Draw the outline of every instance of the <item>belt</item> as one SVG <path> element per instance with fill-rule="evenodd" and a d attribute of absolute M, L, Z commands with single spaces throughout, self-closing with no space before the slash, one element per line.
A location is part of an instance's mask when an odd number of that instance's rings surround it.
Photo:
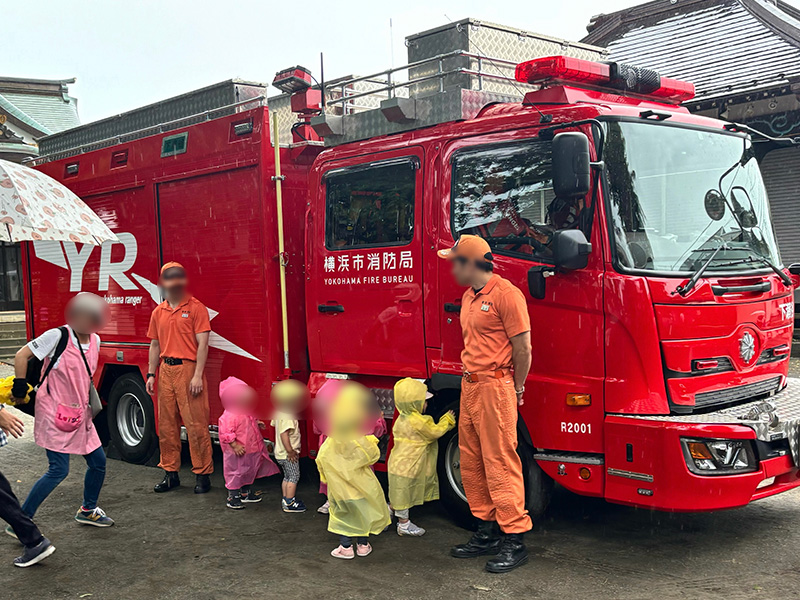
<path fill-rule="evenodd" d="M 468 382 L 475 383 L 482 381 L 501 379 L 510 375 L 510 371 L 505 369 L 499 369 L 499 370 L 483 372 L 475 372 L 473 373 L 465 371 L 463 374 L 463 378 Z"/>
<path fill-rule="evenodd" d="M 183 359 L 167 357 L 162 357 L 163 362 L 168 365 L 173 366 L 179 365 L 183 364 L 184 360 Z"/>

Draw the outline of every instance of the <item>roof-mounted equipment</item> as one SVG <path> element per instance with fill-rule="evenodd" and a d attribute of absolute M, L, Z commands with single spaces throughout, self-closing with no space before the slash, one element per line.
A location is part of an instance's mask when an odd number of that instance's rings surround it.
<path fill-rule="evenodd" d="M 311 120 L 323 111 L 322 93 L 319 87 L 312 87 L 313 78 L 311 71 L 301 66 L 296 66 L 277 72 L 271 85 L 290 95 L 289 103 L 291 112 L 297 115 L 297 119 L 291 126 L 291 140 L 292 158 L 297 162 L 311 161 L 322 150 L 322 142 L 320 137 L 311 126 Z"/>
<path fill-rule="evenodd" d="M 515 75 L 517 81 L 528 84 L 538 84 L 544 87 L 552 85 L 573 85 L 602 90 L 611 90 L 626 94 L 647 97 L 656 101 L 671 104 L 680 104 L 694 97 L 694 84 L 660 76 L 656 71 L 633 66 L 622 63 L 602 63 L 566 56 L 551 56 L 527 61 L 517 65 Z"/>
<path fill-rule="evenodd" d="M 312 86 L 312 81 L 311 72 L 304 67 L 298 65 L 278 72 L 273 79 L 272 85 L 284 92 L 290 94 L 307 89 Z"/>

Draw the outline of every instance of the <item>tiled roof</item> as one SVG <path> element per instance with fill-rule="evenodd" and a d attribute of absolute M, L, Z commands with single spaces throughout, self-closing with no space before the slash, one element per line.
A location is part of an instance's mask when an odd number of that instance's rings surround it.
<path fill-rule="evenodd" d="M 46 128 L 45 134 L 54 133 L 80 125 L 80 120 L 78 116 L 76 99 L 70 96 L 63 96 L 32 94 L 27 94 L 23 92 L 2 92 L 2 96 L 19 109 Z"/>
<path fill-rule="evenodd" d="M 20 109 L 12 102 L 7 99 L 4 95 L 0 94 L 0 112 L 6 115 L 10 116 L 31 128 L 35 130 L 47 133 L 49 129 L 28 115 Z"/>
<path fill-rule="evenodd" d="M 609 59 L 655 69 L 664 75 L 691 81 L 695 84 L 698 99 L 706 99 L 786 84 L 789 79 L 800 78 L 800 12 L 783 2 L 774 3 L 768 0 L 657 0 L 652 2 L 607 15 L 596 16 L 588 27 L 589 35 L 582 41 L 608 47 Z"/>
<path fill-rule="evenodd" d="M 76 80 L 46 80 L 0 77 L 0 111 L 16 119 L 28 127 L 37 131 L 42 135 L 54 133 L 80 125 L 77 109 L 77 100 L 68 95 L 67 85 Z"/>

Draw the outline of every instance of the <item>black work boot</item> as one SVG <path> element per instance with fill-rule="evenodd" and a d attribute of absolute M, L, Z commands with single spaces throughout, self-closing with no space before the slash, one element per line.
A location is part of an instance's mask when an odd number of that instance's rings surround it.
<path fill-rule="evenodd" d="M 200 474 L 196 476 L 196 484 L 194 490 L 194 494 L 202 494 L 206 493 L 210 491 L 211 487 L 210 479 L 208 475 Z"/>
<path fill-rule="evenodd" d="M 495 557 L 488 560 L 485 567 L 486 571 L 493 573 L 504 573 L 512 570 L 524 564 L 528 561 L 528 553 L 523 540 L 523 534 L 506 534 L 503 540 L 499 552 Z"/>
<path fill-rule="evenodd" d="M 477 530 L 466 544 L 460 544 L 453 547 L 450 552 L 451 556 L 458 558 L 472 558 L 484 555 L 497 554 L 500 548 L 501 542 L 500 530 L 498 524 L 494 521 L 481 521 Z"/>
<path fill-rule="evenodd" d="M 157 493 L 163 493 L 171 490 L 180 486 L 180 482 L 179 477 L 177 472 L 173 472 L 165 471 L 165 475 L 162 481 L 154 486 L 154 491 Z"/>

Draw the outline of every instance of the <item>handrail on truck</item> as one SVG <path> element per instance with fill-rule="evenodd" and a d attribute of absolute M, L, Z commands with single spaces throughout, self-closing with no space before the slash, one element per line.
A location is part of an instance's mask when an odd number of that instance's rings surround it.
<path fill-rule="evenodd" d="M 338 81 L 326 87 L 326 96 L 330 98 L 328 91 L 338 91 L 342 97 L 327 100 L 327 105 L 341 104 L 345 108 L 346 103 L 355 99 L 384 92 L 391 98 L 395 95 L 397 89 L 407 88 L 413 85 L 432 80 L 439 80 L 439 92 L 444 91 L 444 78 L 449 75 L 464 74 L 478 76 L 478 90 L 483 89 L 483 77 L 493 79 L 512 82 L 514 87 L 529 86 L 518 83 L 514 77 L 486 72 L 483 67 L 484 62 L 509 68 L 515 68 L 518 62 L 496 58 L 461 50 L 453 51 L 388 69 L 365 76 L 360 76 Z M 401 82 L 392 81 L 392 75 L 400 71 L 405 71 L 431 64 L 436 63 L 437 69 L 435 73 Z M 457 57 L 475 59 L 478 66 L 477 70 L 464 67 L 459 67 L 444 71 L 444 60 Z M 349 87 L 362 82 L 378 83 L 380 87 L 367 91 L 348 94 Z"/>
<path fill-rule="evenodd" d="M 399 89 L 405 89 L 411 86 L 433 80 L 439 80 L 439 92 L 444 91 L 444 78 L 451 75 L 463 74 L 476 76 L 478 80 L 478 90 L 483 89 L 483 78 L 509 82 L 516 88 L 531 87 L 517 82 L 515 78 L 497 73 L 489 73 L 484 68 L 484 63 L 510 68 L 516 67 L 517 62 L 491 57 L 461 50 L 453 51 L 388 69 L 368 75 L 355 77 L 338 81 L 326 87 L 327 105 L 341 105 L 343 110 L 352 109 L 369 109 L 369 107 L 350 104 L 353 100 L 382 93 L 386 93 L 389 98 L 394 97 Z M 136 130 L 90 142 L 64 150 L 37 157 L 26 162 L 26 166 L 37 166 L 53 160 L 74 156 L 84 153 L 89 149 L 97 149 L 120 143 L 126 140 L 151 134 L 163 132 L 165 128 L 187 121 L 203 118 L 208 121 L 213 114 L 257 102 L 262 103 L 269 99 L 263 94 L 254 97 Z M 392 75 L 397 72 L 425 66 L 436 62 L 437 71 L 432 74 L 400 82 L 392 81 Z M 477 60 L 477 69 L 462 67 L 444 70 L 444 60 L 459 57 Z M 362 92 L 354 92 L 352 85 L 363 82 L 376 83 L 376 88 Z M 329 92 L 340 92 L 341 98 L 331 98 Z"/>
<path fill-rule="evenodd" d="M 26 166 L 36 166 L 55 159 L 66 158 L 84 153 L 88 147 L 103 147 L 120 143 L 126 138 L 133 136 L 145 137 L 141 134 L 163 132 L 164 128 L 181 122 L 204 117 L 207 122 L 212 114 L 256 102 L 262 103 L 268 97 L 264 94 L 183 117 L 147 127 L 76 146 L 72 148 L 37 157 L 26 162 Z"/>

